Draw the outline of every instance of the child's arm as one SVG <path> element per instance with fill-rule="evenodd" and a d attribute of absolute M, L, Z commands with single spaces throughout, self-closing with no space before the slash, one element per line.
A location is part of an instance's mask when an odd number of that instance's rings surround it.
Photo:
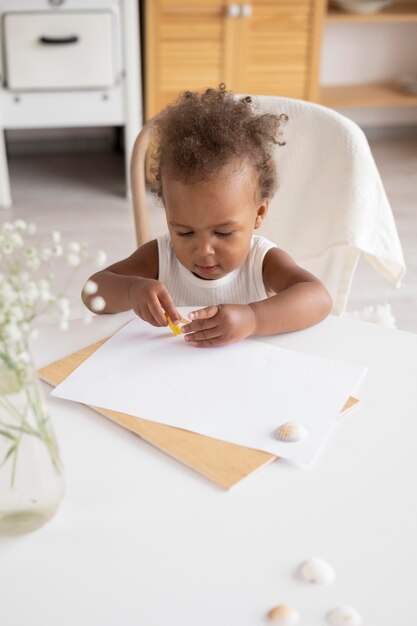
<path fill-rule="evenodd" d="M 186 335 L 185 339 L 198 347 L 202 347 L 232 343 L 251 335 L 270 335 L 302 329 L 322 321 L 329 313 L 332 307 L 332 300 L 327 290 L 319 279 L 297 265 L 288 254 L 274 247 L 266 254 L 263 269 L 263 279 L 267 291 L 276 294 L 266 299 L 246 305 L 222 305 L 208 307 L 195 312 L 188 317 L 193 320 L 190 324 L 183 326 L 182 330 Z"/>
<path fill-rule="evenodd" d="M 89 280 L 97 284 L 97 291 L 93 294 L 82 293 L 83 302 L 91 311 L 98 312 L 94 310 L 94 298 L 101 296 L 105 302 L 105 306 L 99 313 L 114 313 L 132 309 L 140 317 L 154 326 L 166 326 L 167 322 L 164 314 L 165 310 L 175 324 L 181 317 L 176 310 L 171 297 L 166 287 L 161 282 L 157 280 L 159 267 L 157 242 L 154 240 L 143 245 L 130 256 L 92 275 Z"/>

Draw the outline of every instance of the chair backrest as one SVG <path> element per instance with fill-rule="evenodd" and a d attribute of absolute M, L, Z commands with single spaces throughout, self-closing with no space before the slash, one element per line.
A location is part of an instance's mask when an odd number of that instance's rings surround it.
<path fill-rule="evenodd" d="M 146 192 L 146 176 L 145 172 L 146 162 L 146 155 L 148 148 L 151 135 L 153 118 L 145 124 L 137 137 L 132 150 L 130 168 L 131 192 L 134 216 L 137 245 L 141 246 L 152 238 L 151 233 L 148 208 L 148 204 Z"/>
<path fill-rule="evenodd" d="M 279 190 L 270 203 L 268 215 L 259 231 L 289 253 L 301 265 L 315 274 L 325 283 L 333 298 L 335 314 L 341 314 L 345 309 L 354 274 L 360 255 L 363 254 L 376 270 L 395 285 L 399 286 L 405 272 L 405 264 L 391 208 L 365 135 L 354 122 L 326 107 L 295 99 L 254 95 L 253 102 L 262 111 L 288 115 L 289 120 L 283 128 L 282 140 L 286 146 L 277 146 L 275 155 L 279 179 Z M 139 246 L 151 238 L 146 199 L 144 170 L 151 120 L 139 135 L 132 153 L 132 192 L 137 238 Z"/>

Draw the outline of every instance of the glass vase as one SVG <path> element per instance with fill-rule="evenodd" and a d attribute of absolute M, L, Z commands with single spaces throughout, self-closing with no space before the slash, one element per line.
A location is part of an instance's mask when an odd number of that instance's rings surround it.
<path fill-rule="evenodd" d="M 58 509 L 64 493 L 64 477 L 59 452 L 39 381 L 29 354 L 25 350 L 26 362 L 0 350 L 0 535 L 14 535 L 32 531 L 42 526 L 54 516 Z"/>

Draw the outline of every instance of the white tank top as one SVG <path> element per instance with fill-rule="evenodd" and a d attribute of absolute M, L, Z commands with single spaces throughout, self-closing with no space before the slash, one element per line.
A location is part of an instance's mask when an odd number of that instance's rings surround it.
<path fill-rule="evenodd" d="M 219 279 L 205 280 L 196 276 L 182 265 L 175 256 L 169 234 L 157 238 L 159 257 L 159 274 L 158 278 L 167 288 L 176 306 L 205 306 L 221 304 L 245 304 L 262 300 L 268 297 L 264 286 L 262 273 L 264 257 L 271 248 L 276 247 L 274 243 L 260 236 L 253 236 L 249 252 L 242 265 Z"/>

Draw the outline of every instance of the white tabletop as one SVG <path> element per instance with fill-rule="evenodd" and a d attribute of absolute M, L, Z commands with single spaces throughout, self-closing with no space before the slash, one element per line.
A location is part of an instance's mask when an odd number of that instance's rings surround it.
<path fill-rule="evenodd" d="M 58 514 L 49 524 L 31 535 L 0 540 L 0 625 L 5 626 L 256 626 L 267 623 L 265 615 L 275 604 L 286 603 L 296 607 L 301 615 L 300 625 L 323 626 L 326 612 L 337 605 L 352 605 L 362 614 L 364 626 L 414 626 L 417 622 L 417 604 L 414 596 L 417 555 L 416 541 L 417 411 L 416 371 L 417 335 L 343 318 L 330 318 L 314 328 L 270 339 L 274 345 L 357 362 L 370 367 L 359 394 L 361 404 L 339 420 L 310 470 L 303 469 L 281 460 L 269 465 L 227 492 L 86 407 L 50 397 L 49 404 L 66 472 L 67 492 Z M 76 320 L 65 334 L 52 327 L 45 329 L 33 347 L 38 366 L 43 365 L 112 333 L 130 318 L 131 314 L 98 317 L 90 327 Z M 337 571 L 334 583 L 324 588 L 300 582 L 296 574 L 300 562 L 313 555 L 327 559 Z"/>

